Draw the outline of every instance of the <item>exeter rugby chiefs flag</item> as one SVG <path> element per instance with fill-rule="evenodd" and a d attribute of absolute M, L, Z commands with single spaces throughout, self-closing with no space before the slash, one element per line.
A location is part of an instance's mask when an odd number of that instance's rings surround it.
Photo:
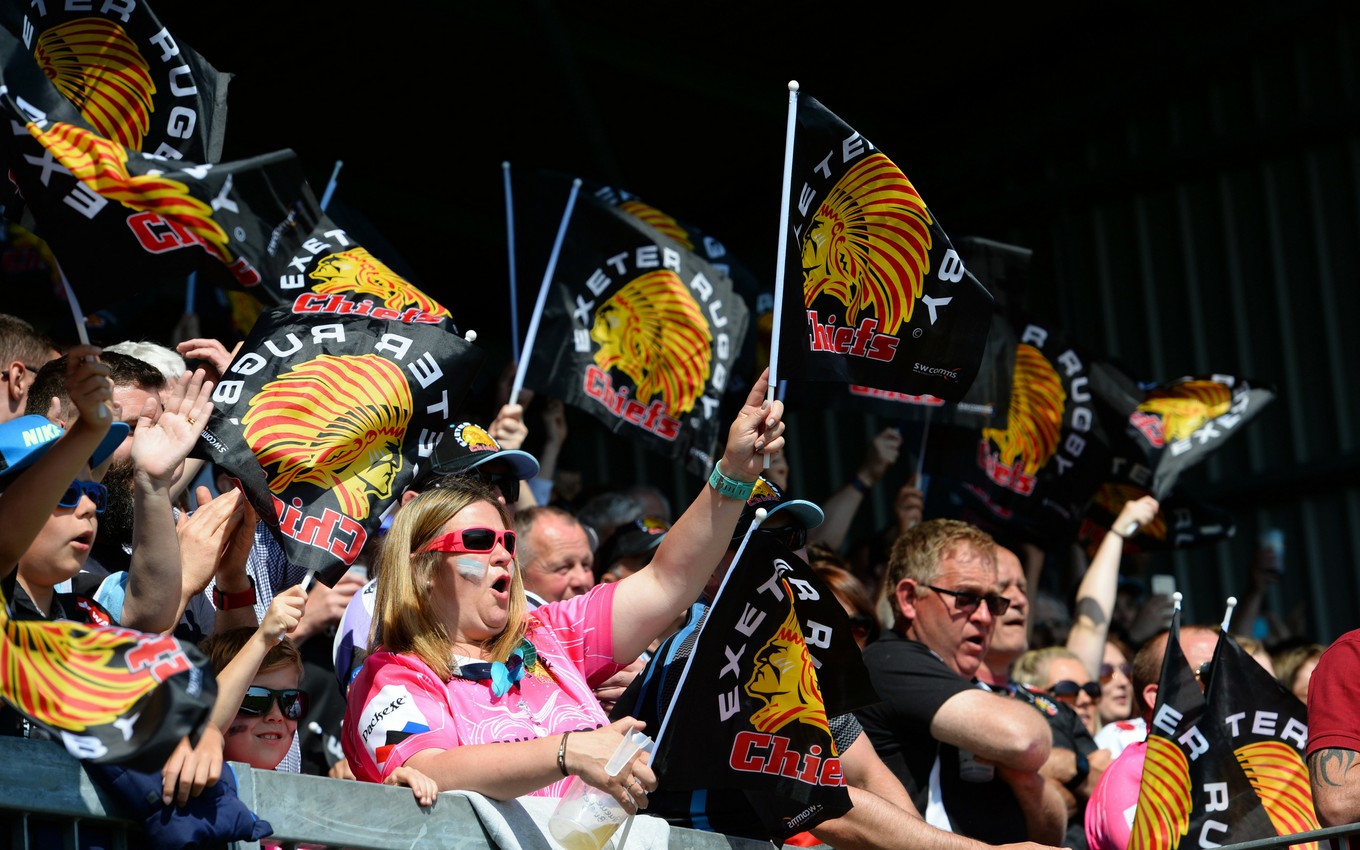
<path fill-rule="evenodd" d="M 71 621 L 15 621 L 8 616 L 6 599 L 0 594 L 0 696 L 34 722 L 52 732 L 75 757 L 103 763 L 128 763 L 159 770 L 182 737 L 196 734 L 206 720 L 215 700 L 217 687 L 207 657 L 195 647 L 170 636 L 154 635 L 110 625 L 93 625 Z"/>
<path fill-rule="evenodd" d="M 811 97 L 799 98 L 793 151 L 787 262 L 780 315 L 782 348 L 780 378 L 847 383 L 914 395 L 928 394 L 947 401 L 961 401 L 974 380 L 983 356 L 993 305 L 992 297 L 965 266 L 939 224 L 903 171 L 866 139 Z"/>
<path fill-rule="evenodd" d="M 707 476 L 726 424 L 718 409 L 747 328 L 749 312 L 728 278 L 679 243 L 637 219 L 587 194 L 578 198 L 553 277 L 553 290 L 546 303 L 525 384 L 591 413 L 612 431 L 670 458 L 683 458 L 688 469 Z"/>
<path fill-rule="evenodd" d="M 459 407 L 484 354 L 448 329 L 446 321 L 420 313 L 411 318 L 381 319 L 326 307 L 339 295 L 313 298 L 314 311 L 278 309 L 263 314 L 213 392 L 214 410 L 197 450 L 238 479 L 257 512 L 273 532 L 291 562 L 316 570 L 320 579 L 330 585 L 351 565 L 406 485 L 415 479 L 449 424 L 465 418 Z"/>
<path fill-rule="evenodd" d="M 1185 377 L 1145 390 L 1136 410 L 1129 415 L 1128 423 L 1112 446 L 1116 456 L 1124 459 L 1120 479 L 1144 485 L 1158 499 L 1169 493 L 1182 472 L 1198 463 L 1218 449 L 1275 398 L 1275 390 L 1258 382 L 1228 375 L 1216 374 L 1202 377 Z"/>
<path fill-rule="evenodd" d="M 1307 740 L 1306 708 L 1243 652 L 1232 637 L 1221 633 L 1205 682 L 1207 693 L 1202 691 L 1179 646 L 1179 610 L 1174 616 L 1149 735 L 1138 803 L 1130 835 L 1129 850 L 1171 850 L 1180 846 L 1213 847 L 1318 828 L 1302 754 Z"/>
<path fill-rule="evenodd" d="M 1111 465 L 1107 422 L 1122 422 L 1132 405 L 1118 375 L 1068 341 L 1060 331 L 1029 320 L 1017 332 L 1013 376 L 1005 428 L 932 428 L 925 464 L 927 473 L 958 483 L 960 490 L 979 502 L 1011 531 L 1039 543 L 1057 535 L 1071 536 L 1080 525 L 1087 504 L 1105 480 Z"/>
<path fill-rule="evenodd" d="M 0 8 L 0 20 L 9 33 L 22 41 L 24 50 L 87 122 L 100 135 L 128 149 L 164 159 L 203 163 L 220 161 L 225 132 L 227 87 L 232 75 L 219 72 L 191 48 L 174 37 L 144 0 L 133 3 L 12 3 Z"/>
<path fill-rule="evenodd" d="M 651 764 L 658 774 L 660 792 L 672 793 L 704 788 L 709 798 L 725 792 L 744 792 L 772 838 L 782 839 L 850 810 L 850 801 L 828 719 L 877 701 L 847 616 L 830 589 L 807 564 L 771 536 L 756 533 L 748 537 L 702 623 L 687 666 L 666 673 L 680 676 L 658 737 Z M 669 647 L 663 646 L 657 655 L 664 658 Z"/>

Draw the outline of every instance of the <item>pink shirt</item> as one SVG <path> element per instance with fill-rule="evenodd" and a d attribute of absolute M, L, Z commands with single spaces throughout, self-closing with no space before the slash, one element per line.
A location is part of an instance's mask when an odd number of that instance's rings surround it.
<path fill-rule="evenodd" d="M 527 637 L 538 652 L 538 661 L 503 697 L 493 696 L 489 680 L 474 681 L 453 676 L 446 684 L 415 655 L 377 651 L 367 659 L 350 688 L 342 736 L 343 750 L 357 779 L 379 783 L 413 755 L 425 749 L 528 740 L 569 731 L 594 729 L 609 722 L 592 691 L 592 685 L 605 681 L 623 666 L 613 662 L 612 615 L 614 584 L 601 584 L 586 594 L 529 611 Z M 537 796 L 561 796 L 565 779 L 534 792 Z"/>
<path fill-rule="evenodd" d="M 1124 850 L 1128 847 L 1132 825 L 1136 811 L 1147 746 L 1145 740 L 1129 744 L 1124 750 L 1105 770 L 1088 801 L 1085 813 L 1085 830 L 1090 850 Z"/>

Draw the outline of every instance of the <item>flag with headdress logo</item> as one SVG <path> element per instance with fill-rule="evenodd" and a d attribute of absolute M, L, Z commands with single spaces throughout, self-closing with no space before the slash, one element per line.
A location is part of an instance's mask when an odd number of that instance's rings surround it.
<path fill-rule="evenodd" d="M 525 385 L 591 413 L 613 432 L 665 456 L 683 460 L 690 471 L 707 476 L 726 423 L 719 409 L 748 326 L 748 310 L 726 276 L 677 242 L 640 219 L 584 193 L 577 200 L 555 270 L 526 376 Z"/>
<path fill-rule="evenodd" d="M 200 163 L 219 162 L 223 148 L 227 113 L 227 89 L 232 75 L 218 71 L 188 45 L 175 37 L 145 1 L 127 4 L 13 3 L 0 10 L 0 21 L 13 36 L 23 40 L 24 50 L 95 131 L 127 149 L 166 159 Z"/>
<path fill-rule="evenodd" d="M 928 394 L 947 401 L 961 401 L 972 383 L 983 358 L 994 299 L 965 266 L 942 227 L 901 169 L 864 137 L 811 97 L 799 96 L 794 140 L 786 271 L 779 319 L 781 326 L 780 379 L 841 382 L 915 395 Z"/>
<path fill-rule="evenodd" d="M 296 305 L 303 298 L 305 310 L 341 315 L 372 312 L 380 317 L 413 311 L 447 317 L 448 311 L 386 266 L 323 214 L 294 153 L 285 150 L 223 165 L 146 157 L 93 129 L 6 31 L 0 28 L 0 55 L 4 55 L 0 111 L 12 120 L 0 135 L 0 145 L 30 212 L 85 309 L 92 311 L 113 301 L 201 272 L 204 282 L 248 291 L 268 306 Z"/>
<path fill-rule="evenodd" d="M 1015 335 L 1014 366 L 1005 428 L 932 428 L 924 468 L 932 477 L 932 489 L 939 481 L 954 482 L 956 491 L 986 508 L 999 524 L 1036 543 L 1076 533 L 1089 502 L 1105 479 L 1111 464 L 1108 424 L 1122 422 L 1132 405 L 1122 378 L 1065 337 L 1062 332 L 1032 319 L 1023 324 Z"/>
<path fill-rule="evenodd" d="M 482 362 L 483 352 L 447 329 L 447 323 L 409 319 L 309 313 L 281 308 L 263 314 L 213 391 L 214 410 L 197 450 L 235 477 L 292 562 L 318 572 L 320 580 L 331 585 L 351 565 L 405 487 L 427 466 L 436 440 L 462 416 L 461 403 Z M 317 294 L 317 300 L 342 297 Z"/>
<path fill-rule="evenodd" d="M 1307 741 L 1306 708 L 1243 652 L 1232 636 L 1221 632 L 1212 660 L 1203 671 L 1192 671 L 1179 645 L 1180 611 L 1173 618 L 1156 701 L 1150 726 L 1139 797 L 1130 833 L 1129 850 L 1173 850 L 1181 846 L 1212 847 L 1318 829 L 1302 755 Z"/>
<path fill-rule="evenodd" d="M 697 630 L 671 637 L 642 675 L 639 696 L 664 716 L 651 762 L 660 782 L 648 809 L 669 814 L 671 805 L 687 808 L 694 790 L 711 802 L 730 794 L 744 795 L 750 807 L 714 803 L 702 814 L 721 830 L 723 813 L 759 818 L 771 838 L 780 840 L 847 811 L 850 805 L 832 719 L 877 700 L 844 609 L 816 571 L 772 536 L 757 533 L 749 536 Z M 675 655 L 670 645 L 681 638 L 692 647 L 687 662 L 655 666 Z"/>
<path fill-rule="evenodd" d="M 1124 430 L 1113 443 L 1115 454 L 1123 459 L 1121 479 L 1143 485 L 1158 499 L 1171 491 L 1182 472 L 1200 462 L 1253 419 L 1276 395 L 1274 389 L 1259 382 L 1229 375 L 1215 374 L 1201 377 L 1184 377 L 1145 389 Z"/>
<path fill-rule="evenodd" d="M 17 621 L 7 614 L 7 601 L 0 595 L 0 696 L 37 725 L 52 732 L 75 757 L 103 763 L 128 763 L 159 770 L 183 736 L 198 734 L 212 707 L 218 689 L 207 657 L 194 646 L 171 636 L 144 633 L 108 624 L 89 624 L 73 621 Z"/>

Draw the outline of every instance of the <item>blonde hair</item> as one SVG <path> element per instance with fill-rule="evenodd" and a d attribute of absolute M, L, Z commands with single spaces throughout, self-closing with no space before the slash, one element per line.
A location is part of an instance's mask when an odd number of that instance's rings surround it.
<path fill-rule="evenodd" d="M 490 487 L 476 479 L 456 478 L 436 489 L 427 490 L 405 505 L 396 515 L 379 557 L 379 576 L 370 645 L 395 653 L 413 653 L 447 683 L 456 668 L 452 656 L 452 638 L 441 619 L 435 615 L 430 594 L 434 577 L 444 558 L 444 553 L 423 551 L 435 538 L 448 520 L 473 503 L 484 502 L 496 508 L 504 528 L 512 528 L 509 516 Z M 500 634 L 481 643 L 493 660 L 505 662 L 525 635 L 527 606 L 520 567 L 517 558 L 511 581 L 507 626 Z"/>
<path fill-rule="evenodd" d="M 1081 663 L 1080 657 L 1063 646 L 1051 646 L 1027 651 L 1017 658 L 1010 672 L 1011 679 L 1017 683 L 1046 689 L 1046 680 L 1050 663 L 1059 658 L 1073 660 Z"/>
<path fill-rule="evenodd" d="M 903 579 L 911 578 L 919 585 L 929 585 L 937 579 L 940 562 L 961 546 L 974 549 L 982 559 L 995 565 L 995 542 L 990 535 L 970 523 L 951 519 L 932 519 L 918 524 L 901 534 L 893 544 L 879 594 L 880 601 L 887 601 L 894 616 L 894 626 L 901 625 L 902 617 L 896 601 L 896 588 Z"/>

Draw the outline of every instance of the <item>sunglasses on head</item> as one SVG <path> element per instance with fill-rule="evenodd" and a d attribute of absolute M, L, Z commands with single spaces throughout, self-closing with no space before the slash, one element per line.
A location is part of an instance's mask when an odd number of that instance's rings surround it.
<path fill-rule="evenodd" d="M 1049 688 L 1049 692 L 1059 699 L 1066 700 L 1076 700 L 1079 693 L 1083 691 L 1094 701 L 1099 701 L 1102 696 L 1102 689 L 1100 683 L 1092 681 L 1080 685 L 1070 680 L 1060 680 Z"/>
<path fill-rule="evenodd" d="M 1100 670 L 1100 681 L 1105 684 L 1112 679 L 1115 672 L 1119 672 L 1126 678 L 1131 678 L 1132 672 L 1132 665 L 1126 662 L 1118 665 L 1114 665 L 1106 663 L 1102 663 Z"/>
<path fill-rule="evenodd" d="M 272 704 L 277 700 L 281 713 L 286 719 L 296 721 L 302 719 L 306 714 L 308 706 L 308 693 L 299 689 L 288 689 L 276 690 L 258 686 L 249 686 L 240 706 L 239 714 L 252 717 L 262 716 L 267 714 Z"/>
<path fill-rule="evenodd" d="M 58 501 L 57 506 L 63 508 L 76 508 L 83 495 L 88 495 L 96 507 L 96 512 L 101 514 L 106 510 L 108 493 L 105 486 L 96 482 L 75 480 L 67 489 Z"/>
<path fill-rule="evenodd" d="M 969 612 L 976 609 L 979 604 L 985 601 L 988 611 L 994 616 L 1000 616 L 1008 610 L 1010 605 L 1010 599 L 997 593 L 978 594 L 974 592 L 949 590 L 929 585 L 924 586 L 937 593 L 948 595 L 954 599 L 955 608 L 960 611 Z"/>
<path fill-rule="evenodd" d="M 777 540 L 787 548 L 792 550 L 796 550 L 805 547 L 807 540 L 807 529 L 796 525 L 790 525 L 774 528 L 759 527 L 757 531 L 768 535 Z"/>
<path fill-rule="evenodd" d="M 516 544 L 516 533 L 512 530 L 499 530 L 483 527 L 475 527 L 456 530 L 440 536 L 425 547 L 423 551 L 452 553 L 463 552 L 483 553 L 492 552 L 497 544 L 502 545 L 508 554 L 514 555 Z"/>

